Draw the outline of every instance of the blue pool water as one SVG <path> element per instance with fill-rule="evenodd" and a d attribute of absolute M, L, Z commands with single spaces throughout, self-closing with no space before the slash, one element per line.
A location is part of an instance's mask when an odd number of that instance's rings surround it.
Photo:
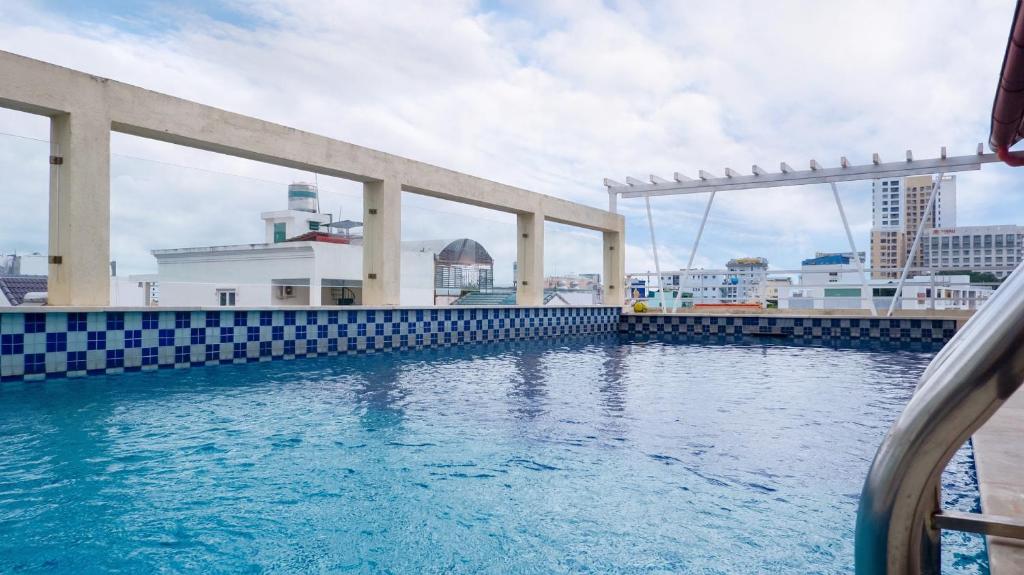
<path fill-rule="evenodd" d="M 853 523 L 863 476 L 886 429 L 908 398 L 931 353 L 753 344 L 725 345 L 628 340 L 612 335 L 550 341 L 216 367 L 35 383 L 5 384 L 0 390 L 0 572 L 111 572 L 610 573 L 852 573 Z M 985 573 L 985 550 L 979 537 L 946 536 L 943 557 L 949 573 Z M 977 506 L 970 452 L 962 449 L 945 476 L 947 506 L 968 510 Z"/>

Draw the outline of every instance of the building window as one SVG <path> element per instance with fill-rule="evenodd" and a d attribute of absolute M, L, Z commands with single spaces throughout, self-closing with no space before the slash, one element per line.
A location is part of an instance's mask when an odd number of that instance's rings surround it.
<path fill-rule="evenodd" d="M 274 243 L 278 243 L 286 241 L 286 224 L 282 222 L 283 223 L 274 223 L 273 228 L 273 239 Z"/>
<path fill-rule="evenodd" d="M 236 290 L 232 289 L 222 289 L 216 291 L 218 303 L 221 307 L 236 306 Z"/>

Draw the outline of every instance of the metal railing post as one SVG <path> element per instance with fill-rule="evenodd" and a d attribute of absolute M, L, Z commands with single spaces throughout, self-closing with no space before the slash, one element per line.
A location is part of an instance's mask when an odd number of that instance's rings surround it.
<path fill-rule="evenodd" d="M 1024 274 L 1019 266 L 1007 281 L 943 348 L 927 367 L 912 398 L 890 429 L 874 457 L 861 494 L 856 526 L 855 553 L 857 575 L 936 573 L 939 535 L 932 519 L 938 511 L 936 492 L 942 472 L 955 453 L 1024 382 Z"/>

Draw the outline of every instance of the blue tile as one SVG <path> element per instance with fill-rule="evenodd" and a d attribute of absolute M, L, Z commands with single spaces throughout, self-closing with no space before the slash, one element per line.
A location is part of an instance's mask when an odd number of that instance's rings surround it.
<path fill-rule="evenodd" d="M 175 313 L 175 328 L 178 329 L 191 328 L 191 312 L 179 311 Z"/>
<path fill-rule="evenodd" d="M 260 311 L 259 316 L 259 326 L 271 326 L 273 318 L 271 311 Z"/>
<path fill-rule="evenodd" d="M 143 312 L 142 317 L 142 329 L 159 329 L 159 316 L 158 312 Z"/>
<path fill-rule="evenodd" d="M 108 369 L 113 368 L 119 368 L 124 366 L 124 349 L 112 349 L 106 351 L 106 366 Z"/>
<path fill-rule="evenodd" d="M 41 313 L 26 313 L 24 316 L 24 333 L 41 333 L 45 332 L 46 323 L 45 314 Z"/>
<path fill-rule="evenodd" d="M 85 351 L 73 351 L 66 354 L 66 367 L 67 371 L 83 371 L 87 369 L 86 356 L 87 355 Z"/>
<path fill-rule="evenodd" d="M 284 311 L 284 325 L 296 325 L 296 311 Z"/>
<path fill-rule="evenodd" d="M 166 347 L 173 346 L 175 342 L 175 329 L 160 329 L 158 332 L 158 342 L 161 347 Z"/>
<path fill-rule="evenodd" d="M 234 340 L 234 327 L 220 327 L 220 343 L 232 343 Z"/>
<path fill-rule="evenodd" d="M 260 328 L 257 326 L 247 326 L 247 341 L 260 341 Z"/>
<path fill-rule="evenodd" d="M 175 346 L 174 351 L 175 349 L 174 357 L 175 355 L 175 363 L 186 363 L 191 361 L 191 346 Z"/>
<path fill-rule="evenodd" d="M 72 332 L 82 332 L 87 331 L 87 321 L 86 314 L 81 312 L 67 313 L 67 331 Z"/>
<path fill-rule="evenodd" d="M 144 366 L 149 365 L 156 365 L 158 362 L 158 347 L 151 347 L 147 348 L 142 348 L 142 363 Z"/>
<path fill-rule="evenodd" d="M 87 333 L 87 350 L 102 350 L 106 348 L 106 332 L 96 331 L 91 331 Z"/>
<path fill-rule="evenodd" d="M 272 340 L 279 341 L 284 340 L 284 326 L 272 326 Z"/>
<path fill-rule="evenodd" d="M 140 348 L 142 340 L 142 330 L 126 330 L 124 333 L 124 348 L 129 349 Z"/>
<path fill-rule="evenodd" d="M 124 329 L 124 312 L 107 312 L 106 317 L 106 327 L 107 331 L 120 331 Z"/>
<path fill-rule="evenodd" d="M 24 354 L 24 374 L 40 374 L 45 373 L 45 353 Z"/>
<path fill-rule="evenodd" d="M 67 332 L 51 332 L 46 334 L 46 352 L 50 353 L 53 352 L 63 352 L 67 351 Z"/>
<path fill-rule="evenodd" d="M 24 334 L 17 333 L 15 334 L 6 334 L 0 335 L 0 355 L 20 355 L 24 354 Z"/>

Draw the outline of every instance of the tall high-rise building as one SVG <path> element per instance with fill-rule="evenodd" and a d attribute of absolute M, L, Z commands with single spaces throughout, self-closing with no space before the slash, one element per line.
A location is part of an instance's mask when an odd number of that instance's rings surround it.
<path fill-rule="evenodd" d="M 934 179 L 930 175 L 881 179 L 872 182 L 871 266 L 873 270 L 872 277 L 877 279 L 898 277 L 902 268 L 906 264 L 918 225 L 924 218 L 926 229 L 941 227 L 956 227 L 956 175 L 944 176 L 931 210 L 927 209 L 931 192 L 934 187 Z M 911 267 L 923 267 L 927 264 L 920 246 Z"/>

